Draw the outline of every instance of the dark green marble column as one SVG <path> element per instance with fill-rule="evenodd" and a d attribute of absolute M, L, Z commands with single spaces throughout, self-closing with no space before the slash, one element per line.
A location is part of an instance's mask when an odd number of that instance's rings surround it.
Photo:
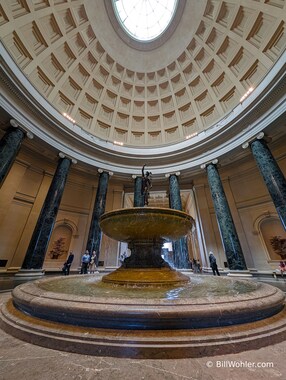
<path fill-rule="evenodd" d="M 268 147 L 266 141 L 263 139 L 257 139 L 250 143 L 250 147 L 255 160 L 269 192 L 285 230 L 286 230 L 286 181 L 284 176 L 282 172 Z"/>
<path fill-rule="evenodd" d="M 180 269 L 185 268 L 189 268 L 189 259 L 186 236 L 176 241 L 173 242 L 174 258 L 174 266 Z M 171 174 L 169 177 L 169 206 L 170 208 L 182 211 L 182 206 L 178 176 L 175 174 Z"/>
<path fill-rule="evenodd" d="M 15 159 L 20 147 L 22 142 L 25 137 L 25 132 L 19 128 L 9 127 L 7 131 L 0 141 L 0 185 L 2 185 Z"/>
<path fill-rule="evenodd" d="M 95 250 L 97 254 L 97 260 L 96 265 L 98 265 L 98 261 L 100 252 L 100 246 L 102 233 L 99 224 L 99 220 L 101 216 L 105 211 L 106 199 L 109 177 L 109 173 L 105 171 L 101 171 L 100 173 L 98 186 L 96 196 L 93 212 L 89 233 L 88 238 L 86 249 L 91 253 Z"/>
<path fill-rule="evenodd" d="M 206 168 L 210 189 L 215 211 L 226 256 L 228 264 L 230 270 L 245 270 L 247 269 L 244 257 L 233 220 L 218 171 L 216 165 L 212 163 L 207 164 Z"/>
<path fill-rule="evenodd" d="M 41 211 L 36 225 L 21 269 L 41 269 L 44 261 L 46 252 L 52 232 L 58 211 L 71 163 L 71 159 L 65 157 L 59 159 L 58 165 L 49 189 Z"/>
<path fill-rule="evenodd" d="M 171 174 L 169 177 L 169 202 L 170 208 L 182 211 L 182 205 L 178 177 L 176 174 Z"/>
<path fill-rule="evenodd" d="M 134 174 L 133 179 L 134 177 L 134 207 L 144 207 L 144 196 L 142 193 L 142 176 L 135 176 Z"/>

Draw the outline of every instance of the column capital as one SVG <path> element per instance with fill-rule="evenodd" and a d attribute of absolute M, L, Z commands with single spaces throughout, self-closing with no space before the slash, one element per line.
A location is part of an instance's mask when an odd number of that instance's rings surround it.
<path fill-rule="evenodd" d="M 260 132 L 256 137 L 256 139 L 259 139 L 257 140 L 263 139 L 265 135 L 264 132 Z"/>
<path fill-rule="evenodd" d="M 218 164 L 219 160 L 218 162 L 218 159 L 215 159 L 211 161 L 205 163 L 200 166 L 202 168 L 200 169 L 204 169 L 208 166 L 207 165 L 211 164 L 215 165 Z"/>
<path fill-rule="evenodd" d="M 66 158 L 71 160 L 72 164 L 77 164 L 77 160 L 73 158 L 70 156 L 69 156 L 62 152 L 59 152 L 58 156 L 61 158 Z"/>
<path fill-rule="evenodd" d="M 10 119 L 10 125 L 15 128 L 19 128 L 20 126 L 18 122 L 14 119 Z"/>
<path fill-rule="evenodd" d="M 32 132 L 28 131 L 27 130 L 26 135 L 28 139 L 33 139 L 34 138 L 34 134 Z"/>
<path fill-rule="evenodd" d="M 265 137 L 265 133 L 263 132 L 259 132 L 258 134 L 249 140 L 242 144 L 242 148 L 245 149 L 247 149 L 251 143 L 257 139 L 258 140 L 260 140 L 264 138 Z"/>
<path fill-rule="evenodd" d="M 168 178 L 172 175 L 180 176 L 181 173 L 178 171 L 179 172 L 169 173 L 165 174 L 165 177 Z"/>
<path fill-rule="evenodd" d="M 34 138 L 34 134 L 33 133 L 29 131 L 18 123 L 15 119 L 10 119 L 10 125 L 14 128 L 18 128 L 25 132 L 25 133 L 27 137 L 27 138 L 32 139 Z"/>
<path fill-rule="evenodd" d="M 105 172 L 109 174 L 109 176 L 113 176 L 114 173 L 110 171 L 102 169 L 103 168 L 98 168 L 98 173 L 100 173 L 100 174 L 104 172 Z"/>

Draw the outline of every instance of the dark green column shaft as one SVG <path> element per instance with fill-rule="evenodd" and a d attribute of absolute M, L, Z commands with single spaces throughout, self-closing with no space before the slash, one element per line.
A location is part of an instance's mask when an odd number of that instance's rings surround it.
<path fill-rule="evenodd" d="M 218 171 L 216 165 L 211 163 L 206 166 L 209 184 L 215 211 L 216 215 L 227 260 L 229 268 L 232 270 L 245 270 L 247 269 L 244 257 L 233 220 L 227 200 Z"/>
<path fill-rule="evenodd" d="M 286 231 L 286 181 L 284 176 L 282 172 L 268 147 L 266 141 L 262 139 L 257 139 L 249 144 L 253 155 L 256 161 L 258 167 L 263 178 L 276 209 L 284 228 Z"/>
<path fill-rule="evenodd" d="M 144 196 L 142 193 L 142 177 L 137 175 L 134 181 L 134 207 L 144 207 Z"/>
<path fill-rule="evenodd" d="M 186 237 L 184 237 L 174 242 L 173 241 L 174 257 L 174 266 L 181 269 L 189 267 L 189 258 Z M 179 183 L 177 175 L 171 174 L 169 177 L 169 204 L 170 208 L 182 211 L 182 205 L 180 191 Z"/>
<path fill-rule="evenodd" d="M 97 256 L 97 266 L 98 262 L 100 250 L 101 237 L 102 233 L 99 224 L 100 216 L 105 212 L 106 198 L 108 187 L 109 173 L 104 171 L 100 173 L 98 186 L 96 196 L 93 212 L 89 233 L 88 238 L 86 249 L 91 253 L 96 250 Z"/>
<path fill-rule="evenodd" d="M 16 157 L 22 142 L 25 136 L 25 132 L 18 128 L 10 127 L 2 138 L 0 142 L 0 185 L 2 185 L 14 161 Z"/>
<path fill-rule="evenodd" d="M 61 158 L 58 163 L 58 165 L 49 189 L 32 236 L 22 267 L 22 269 L 41 269 L 43 264 L 50 239 L 56 218 L 63 193 L 71 163 L 71 160 L 67 158 Z"/>

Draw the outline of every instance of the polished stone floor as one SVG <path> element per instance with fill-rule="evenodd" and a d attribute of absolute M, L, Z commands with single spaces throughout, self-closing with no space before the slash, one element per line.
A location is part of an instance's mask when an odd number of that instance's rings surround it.
<path fill-rule="evenodd" d="M 222 356 L 206 357 L 191 359 L 145 360 L 104 357 L 97 357 L 63 352 L 33 345 L 22 341 L 11 336 L 0 330 L 0 380 L 51 380 L 55 379 L 108 380 L 194 380 L 212 380 L 216 379 L 233 380 L 258 380 L 281 379 L 285 378 L 286 368 L 285 360 L 286 346 L 285 342 L 258 349 L 235 354 L 230 354 Z M 16 285 L 12 278 L 0 278 L 0 287 L 2 291 L 0 295 L 0 307 L 10 296 L 8 289 Z M 270 283 L 286 291 L 286 281 L 280 278 L 275 280 L 265 278 L 265 282 Z"/>

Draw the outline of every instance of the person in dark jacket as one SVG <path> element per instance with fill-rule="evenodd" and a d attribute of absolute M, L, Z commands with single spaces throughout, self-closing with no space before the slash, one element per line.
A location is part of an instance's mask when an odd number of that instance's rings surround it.
<path fill-rule="evenodd" d="M 72 251 L 71 251 L 65 263 L 64 262 L 63 270 L 63 274 L 65 275 L 69 275 L 70 273 L 70 268 L 72 263 L 74 259 L 74 255 Z"/>
<path fill-rule="evenodd" d="M 216 259 L 213 253 L 211 251 L 209 254 L 210 267 L 211 266 L 213 273 L 213 275 L 217 275 L 220 276 L 220 274 L 217 266 Z"/>

